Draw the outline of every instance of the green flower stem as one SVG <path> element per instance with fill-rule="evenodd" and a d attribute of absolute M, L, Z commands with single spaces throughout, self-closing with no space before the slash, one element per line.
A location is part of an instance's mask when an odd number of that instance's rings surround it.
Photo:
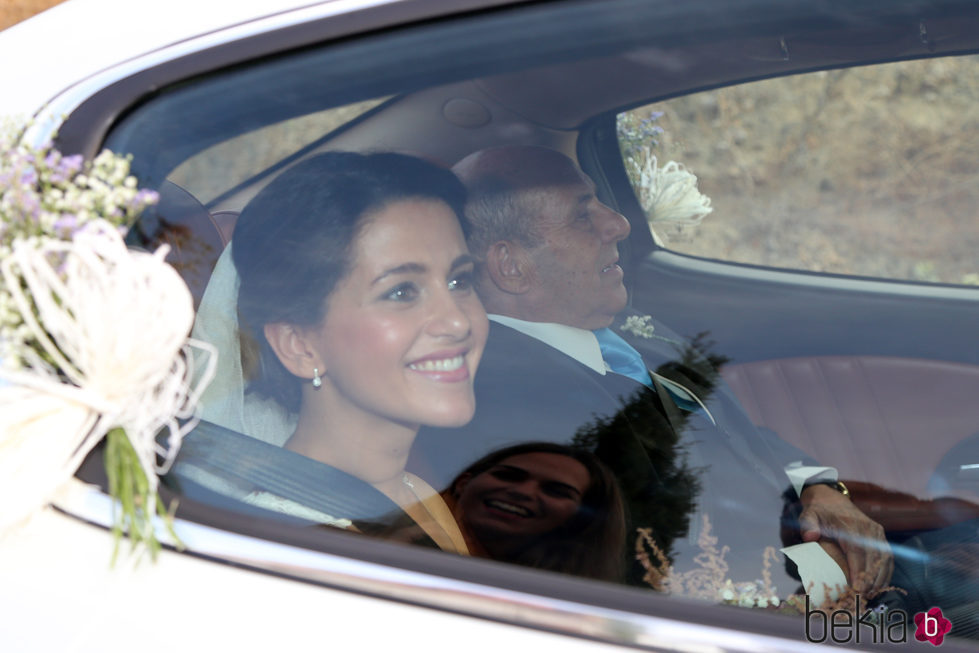
<path fill-rule="evenodd" d="M 147 506 L 154 506 L 155 512 L 163 521 L 178 549 L 183 546 L 173 529 L 173 512 L 167 510 L 158 494 L 150 489 L 150 484 L 136 452 L 124 430 L 117 427 L 107 432 L 104 458 L 111 496 L 118 500 L 122 510 L 114 515 L 113 532 L 115 543 L 112 559 L 113 565 L 118 555 L 119 545 L 124 534 L 128 533 L 133 550 L 142 545 L 148 549 L 153 560 L 162 547 L 155 533 L 152 512 L 147 510 Z"/>

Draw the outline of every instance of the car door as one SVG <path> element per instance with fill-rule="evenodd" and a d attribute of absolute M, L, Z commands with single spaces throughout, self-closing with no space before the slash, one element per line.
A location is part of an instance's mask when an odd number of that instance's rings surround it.
<path fill-rule="evenodd" d="M 49 114 L 68 115 L 57 134 L 61 148 L 93 155 L 102 145 L 133 155 L 133 169 L 143 183 L 160 191 L 164 202 L 130 233 L 130 245 L 152 249 L 164 243 L 200 306 L 215 265 L 231 238 L 240 210 L 280 173 L 313 154 L 341 149 L 407 151 L 449 166 L 476 149 L 504 144 L 544 145 L 573 157 L 594 180 L 600 197 L 630 219 L 632 233 L 621 249 L 630 295 L 630 317 L 651 317 L 717 367 L 748 418 L 839 471 L 857 503 L 900 541 L 975 518 L 967 484 L 973 458 L 957 455 L 950 476 L 941 477 L 943 458 L 956 446 L 968 447 L 979 416 L 973 403 L 979 359 L 974 342 L 978 291 L 958 282 L 933 284 L 842 272 L 808 270 L 790 263 L 725 259 L 722 253 L 683 251 L 649 226 L 640 188 L 631 183 L 618 116 L 675 97 L 711 109 L 698 93 L 772 76 L 774 82 L 888 60 L 959 56 L 976 50 L 976 11 L 965 2 L 876 4 L 855 8 L 844 2 L 606 2 L 474 3 L 451 7 L 435 2 L 382 3 L 346 11 L 332 3 L 184 42 L 91 78 L 52 104 Z M 614 585 L 487 560 L 465 559 L 327 529 L 314 530 L 252 509 L 214 488 L 192 494 L 172 485 L 187 532 L 200 533 L 191 552 L 262 573 L 514 624 L 600 642 L 656 650 L 706 645 L 733 650 L 805 647 L 813 614 L 774 615 L 746 589 L 736 598 L 731 578 L 715 577 L 707 601 L 663 594 L 647 584 Z M 700 190 L 714 198 L 706 226 L 723 213 L 735 231 L 752 214 L 750 196 L 725 205 L 709 184 L 723 182 L 678 149 L 668 154 L 700 175 Z M 630 533 L 629 562 L 650 561 L 641 533 Z M 806 165 L 790 174 L 820 186 L 825 175 Z M 776 92 L 789 105 L 806 97 L 806 88 Z M 81 476 L 99 482 L 100 462 L 93 457 Z M 721 117 L 702 132 L 703 141 L 729 126 Z M 778 242 L 795 227 L 781 223 L 767 237 Z M 767 123 L 773 148 L 782 143 L 781 127 Z M 458 646 L 456 636 L 442 633 L 435 647 Z M 976 598 L 968 593 L 954 606 L 968 610 Z M 771 514 L 772 542 L 776 544 L 779 516 Z M 108 524 L 104 514 L 84 513 L 87 520 Z M 928 523 L 907 519 L 911 513 L 927 515 Z M 760 174 L 753 184 L 777 183 Z M 731 610 L 731 602 L 759 609 Z"/>

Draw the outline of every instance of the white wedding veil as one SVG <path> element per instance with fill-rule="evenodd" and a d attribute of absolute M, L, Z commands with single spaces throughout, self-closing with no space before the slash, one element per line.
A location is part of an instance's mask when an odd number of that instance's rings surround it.
<path fill-rule="evenodd" d="M 296 416 L 291 415 L 274 400 L 246 393 L 242 366 L 237 313 L 239 278 L 232 259 L 232 244 L 228 244 L 220 256 L 206 288 L 193 327 L 193 337 L 212 344 L 218 349 L 217 372 L 201 398 L 202 419 L 274 445 L 282 446 L 296 429 Z"/>

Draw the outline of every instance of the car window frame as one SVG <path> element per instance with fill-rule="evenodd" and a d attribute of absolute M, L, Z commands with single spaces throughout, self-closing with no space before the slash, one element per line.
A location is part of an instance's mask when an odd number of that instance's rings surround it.
<path fill-rule="evenodd" d="M 312 529 L 283 522 L 279 516 L 266 519 L 253 513 L 245 514 L 178 496 L 163 485 L 159 490 L 164 503 L 180 500 L 173 525 L 183 544 L 179 549 L 166 533 L 160 535 L 166 549 L 255 573 L 268 574 L 296 581 L 536 630 L 644 650 L 679 638 L 688 646 L 705 646 L 730 653 L 756 651 L 758 643 L 767 642 L 775 651 L 806 651 L 810 645 L 800 637 L 798 619 L 771 619 L 771 615 L 735 609 L 609 583 L 527 568 L 486 559 L 445 554 L 441 551 L 400 544 L 333 529 Z M 85 460 L 77 478 L 91 484 L 59 498 L 54 504 L 61 511 L 81 521 L 111 530 L 114 524 L 112 501 L 103 489 L 105 482 L 99 447 Z"/>
<path fill-rule="evenodd" d="M 631 618 L 617 623 L 634 623 L 632 619 L 646 620 L 666 614 L 675 615 L 676 621 L 697 623 L 704 627 L 730 623 L 730 630 L 722 635 L 729 638 L 744 632 L 785 637 L 778 643 L 792 649 L 798 648 L 798 621 L 786 620 L 785 628 L 773 626 L 775 622 L 765 615 L 746 617 L 744 612 L 699 604 L 687 604 L 674 598 L 656 597 L 637 606 L 637 594 L 630 590 L 605 586 L 577 579 L 557 578 L 542 572 L 503 566 L 486 561 L 450 561 L 446 556 L 409 549 L 390 549 L 387 543 L 364 544 L 361 540 L 341 546 L 338 539 L 330 545 L 329 554 L 380 564 L 389 569 L 408 569 L 432 576 L 476 583 L 484 587 L 517 589 L 529 596 L 568 598 L 590 608 L 623 610 Z M 322 41 L 324 35 L 309 24 L 258 37 L 246 43 L 231 43 L 206 52 L 219 55 L 216 59 L 192 55 L 148 69 L 110 84 L 92 100 L 81 103 L 63 125 L 58 142 L 64 149 L 92 154 L 101 143 L 110 123 L 158 86 L 216 70 L 252 48 L 263 56 L 276 50 L 275 44 L 287 43 L 294 48 L 296 34 L 309 34 L 309 43 Z M 195 506 L 187 502 L 178 517 L 188 522 L 220 524 L 222 529 L 248 536 L 279 541 L 284 537 L 280 525 L 257 525 L 234 519 L 207 506 Z M 630 202 L 618 190 L 621 186 L 620 171 L 587 163 L 592 156 L 586 137 L 578 151 L 584 168 L 602 178 L 601 192 L 617 199 L 616 204 L 623 212 Z M 366 29 L 363 24 L 393 24 L 399 20 L 378 10 L 376 15 L 352 14 L 348 26 L 355 30 Z M 407 15 L 417 18 L 423 14 L 421 6 L 433 11 L 437 2 L 415 4 Z M 645 624 L 642 628 L 646 634 L 630 643 L 643 645 L 643 638 L 666 626 Z M 593 128 L 583 129 L 583 135 L 595 134 L 609 127 L 598 120 Z M 104 120 L 105 127 L 102 131 L 85 129 Z M 263 569 L 268 573 L 285 573 L 280 569 Z M 756 650 L 749 641 L 742 650 Z M 92 513 L 85 518 L 95 521 L 101 519 Z M 734 642 L 728 650 L 741 650 Z M 562 631 L 558 626 L 543 626 L 538 626 Z M 621 639 L 609 638 L 610 642 L 624 643 Z M 632 260 L 637 264 L 643 257 L 638 255 Z M 474 6 L 482 4 L 474 1 L 466 4 Z M 328 585 L 337 581 L 317 581 Z M 439 602 L 440 610 L 449 607 Z"/>

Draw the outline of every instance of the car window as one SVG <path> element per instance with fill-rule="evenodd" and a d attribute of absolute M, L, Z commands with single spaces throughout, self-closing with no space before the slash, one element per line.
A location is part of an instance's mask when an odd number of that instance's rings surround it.
<path fill-rule="evenodd" d="M 384 100 L 369 100 L 362 102 L 291 119 L 232 138 L 212 147 L 185 161 L 172 172 L 169 178 L 206 204 L 210 203 L 222 193 L 236 186 L 258 173 L 271 167 L 287 156 L 293 154 L 380 104 Z"/>
<path fill-rule="evenodd" d="M 107 136 L 107 146 L 132 155 L 134 173 L 161 192 L 160 205 L 129 232 L 130 245 L 151 249 L 163 244 L 193 293 L 197 316 L 192 336 L 218 347 L 218 374 L 202 398 L 201 418 L 164 483 L 176 496 L 223 511 L 221 519 L 295 526 L 275 536 L 304 547 L 323 529 L 490 560 L 547 583 L 546 570 L 629 589 L 639 607 L 650 594 L 745 608 L 794 623 L 800 639 L 825 642 L 829 631 L 816 603 L 873 620 L 877 640 L 915 637 L 915 616 L 937 605 L 961 638 L 973 637 L 979 582 L 975 575 L 979 351 L 975 346 L 976 285 L 975 117 L 976 11 L 955 1 L 925 10 L 881 1 L 864 7 L 705 2 L 598 2 L 544 3 L 418 24 L 253 56 L 239 65 L 166 85 L 122 115 Z"/>
<path fill-rule="evenodd" d="M 711 201 L 709 215 L 675 216 L 663 209 L 648 215 L 653 230 L 669 249 L 708 258 L 775 267 L 925 282 L 977 285 L 975 249 L 977 238 L 974 212 L 977 171 L 970 152 L 979 139 L 974 111 L 979 61 L 971 55 L 822 71 L 702 92 L 624 112 L 618 116 L 620 145 L 635 191 L 650 206 L 659 185 L 682 184 L 683 172 L 674 170 L 677 164 L 696 177 L 696 186 Z M 642 175 L 653 157 L 658 175 Z"/>

